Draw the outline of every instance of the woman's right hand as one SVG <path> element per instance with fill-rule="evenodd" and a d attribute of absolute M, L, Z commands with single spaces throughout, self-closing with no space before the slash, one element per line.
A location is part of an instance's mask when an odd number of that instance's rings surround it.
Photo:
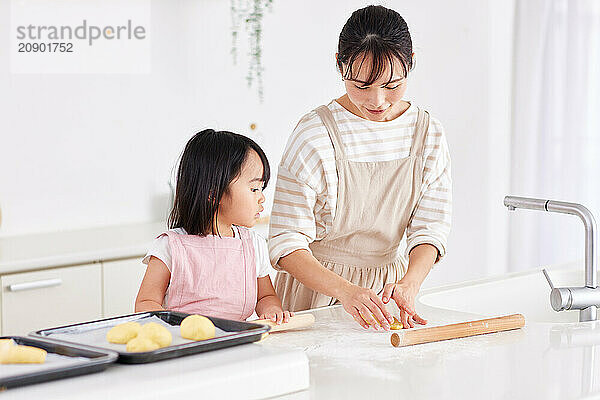
<path fill-rule="evenodd" d="M 356 322 L 366 329 L 372 326 L 377 330 L 379 325 L 385 330 L 390 330 L 390 325 L 393 321 L 393 317 L 387 310 L 383 303 L 373 290 L 364 288 L 353 284 L 349 284 L 338 298 L 346 312 L 353 316 Z"/>

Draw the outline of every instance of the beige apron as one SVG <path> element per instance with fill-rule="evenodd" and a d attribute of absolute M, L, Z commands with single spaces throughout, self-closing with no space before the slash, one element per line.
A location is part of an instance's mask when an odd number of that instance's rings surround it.
<path fill-rule="evenodd" d="M 331 229 L 323 239 L 311 243 L 309 247 L 315 257 L 323 266 L 356 285 L 379 292 L 385 284 L 398 281 L 406 272 L 407 260 L 399 253 L 399 244 L 419 200 L 423 174 L 423 150 L 429 122 L 429 114 L 419 109 L 417 121 L 409 156 L 399 160 L 372 162 L 348 161 L 337 125 L 331 112 L 326 106 L 320 106 L 315 110 L 322 120 L 329 134 L 334 149 L 338 181 L 337 206 Z M 276 291 L 282 301 L 284 309 L 294 311 L 333 305 L 338 300 L 307 288 L 287 272 L 279 271 L 275 281 Z"/>

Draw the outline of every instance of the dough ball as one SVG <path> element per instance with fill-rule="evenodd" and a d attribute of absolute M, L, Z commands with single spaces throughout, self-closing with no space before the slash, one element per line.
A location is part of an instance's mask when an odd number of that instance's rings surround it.
<path fill-rule="evenodd" d="M 393 322 L 390 326 L 390 329 L 393 330 L 399 330 L 403 329 L 403 324 L 395 317 L 393 317 Z"/>
<path fill-rule="evenodd" d="M 141 336 L 137 336 L 129 341 L 126 346 L 126 350 L 129 352 L 144 352 L 156 350 L 160 348 L 159 344 L 147 337 Z"/>
<path fill-rule="evenodd" d="M 115 326 L 109 330 L 106 336 L 108 342 L 113 343 L 120 344 L 124 344 L 129 342 L 129 341 L 137 336 L 141 328 L 140 324 L 136 322 L 127 322 Z"/>
<path fill-rule="evenodd" d="M 45 350 L 30 346 L 8 344 L 4 344 L 0 353 L 0 363 L 4 364 L 21 363 L 44 363 L 47 353 Z"/>
<path fill-rule="evenodd" d="M 196 341 L 210 339 L 215 337 L 215 326 L 209 318 L 199 315 L 190 315 L 183 320 L 180 326 L 181 335 L 183 338 Z"/>
<path fill-rule="evenodd" d="M 170 345 L 172 341 L 172 337 L 171 333 L 167 328 L 160 324 L 155 322 L 150 322 L 143 325 L 140 330 L 138 336 L 146 337 L 158 344 L 159 347 L 165 347 Z"/>

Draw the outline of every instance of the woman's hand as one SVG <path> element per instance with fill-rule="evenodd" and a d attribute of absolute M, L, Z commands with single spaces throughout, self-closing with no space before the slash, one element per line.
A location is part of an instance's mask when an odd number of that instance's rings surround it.
<path fill-rule="evenodd" d="M 289 311 L 283 311 L 281 307 L 274 306 L 269 310 L 264 310 L 260 316 L 259 314 L 259 319 L 265 319 L 270 320 L 278 324 L 285 323 L 289 322 L 289 318 L 295 314 Z"/>
<path fill-rule="evenodd" d="M 356 285 L 350 284 L 338 298 L 346 312 L 352 315 L 356 322 L 366 329 L 371 326 L 378 331 L 378 326 L 382 326 L 384 330 L 389 330 L 390 325 L 393 321 L 392 315 L 387 310 L 385 306 L 373 290 L 360 287 Z"/>
<path fill-rule="evenodd" d="M 383 290 L 382 297 L 383 303 L 388 303 L 390 299 L 394 300 L 400 310 L 400 321 L 405 328 L 414 327 L 414 322 L 424 325 L 428 322 L 420 317 L 416 312 L 414 306 L 415 300 L 421 286 L 417 282 L 400 280 L 399 282 L 395 283 L 386 284 Z"/>

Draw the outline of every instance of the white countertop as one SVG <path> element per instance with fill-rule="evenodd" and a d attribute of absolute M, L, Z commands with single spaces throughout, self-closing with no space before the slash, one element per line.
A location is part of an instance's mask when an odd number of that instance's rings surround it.
<path fill-rule="evenodd" d="M 527 323 L 523 329 L 399 348 L 390 345 L 390 332 L 366 330 L 357 325 L 340 305 L 312 311 L 316 319 L 315 325 L 309 329 L 272 334 L 259 345 L 274 349 L 303 350 L 310 360 L 310 399 L 384 398 L 388 397 L 414 399 L 555 399 L 600 398 L 600 323 L 562 324 Z M 417 304 L 417 311 L 429 321 L 427 327 L 484 318 L 480 316 L 436 309 Z M 582 340 L 577 340 L 577 333 L 582 330 L 587 331 Z"/>
<path fill-rule="evenodd" d="M 75 399 L 97 400 L 114 399 L 173 399 L 177 398 L 204 399 L 261 399 L 306 390 L 309 384 L 308 361 L 303 352 L 283 349 L 271 349 L 252 343 L 199 354 L 151 363 L 134 365 L 114 364 L 101 372 L 10 389 L 0 396 L 4 398 L 29 400 L 34 399 L 62 400 Z"/>
<path fill-rule="evenodd" d="M 39 398 L 56 399 L 80 398 L 83 392 L 87 399 L 121 398 L 136 399 L 161 398 L 189 393 L 202 393 L 227 398 L 262 398 L 293 392 L 287 399 L 347 399 L 362 398 L 459 399 L 569 399 L 600 398 L 600 345 L 600 323 L 566 324 L 528 323 L 523 329 L 399 348 L 390 345 L 390 332 L 367 331 L 360 327 L 338 306 L 309 311 L 317 318 L 313 327 L 293 331 L 274 333 L 261 342 L 177 359 L 142 365 L 115 365 L 99 373 L 9 390 L 10 398 L 21 399 Z M 422 305 L 416 307 L 429 321 L 429 326 L 479 319 L 477 316 L 453 312 L 443 313 Z M 305 354 L 310 362 L 310 386 L 307 391 L 308 379 Z M 591 332 L 578 340 L 577 330 Z"/>

